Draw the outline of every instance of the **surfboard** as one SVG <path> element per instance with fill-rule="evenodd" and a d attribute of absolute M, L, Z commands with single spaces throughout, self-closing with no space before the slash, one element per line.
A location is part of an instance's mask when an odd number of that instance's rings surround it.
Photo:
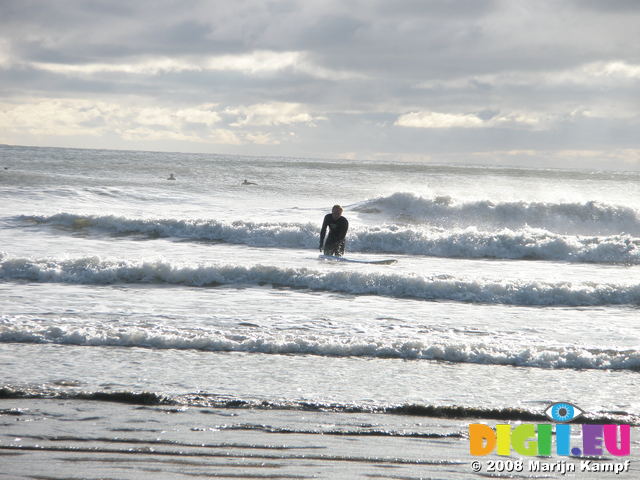
<path fill-rule="evenodd" d="M 326 255 L 319 255 L 319 259 L 323 260 L 341 262 L 354 263 L 369 264 L 388 265 L 396 263 L 398 261 L 395 259 L 372 260 L 358 259 L 352 259 L 343 257 L 339 257 Z"/>

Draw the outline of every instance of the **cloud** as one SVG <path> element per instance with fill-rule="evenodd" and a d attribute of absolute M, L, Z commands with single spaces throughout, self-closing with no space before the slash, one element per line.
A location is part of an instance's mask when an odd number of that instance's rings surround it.
<path fill-rule="evenodd" d="M 603 2 L 600 0 L 571 0 L 577 8 L 590 8 L 595 10 L 599 13 L 605 13 L 614 14 L 620 12 L 634 12 L 638 13 L 640 10 L 640 6 L 636 0 L 610 0 Z"/>
<path fill-rule="evenodd" d="M 269 51 L 255 51 L 249 53 L 233 55 L 168 57 L 163 56 L 135 58 L 123 63 L 77 63 L 41 62 L 26 62 L 21 66 L 62 75 L 73 76 L 87 76 L 114 73 L 136 75 L 157 75 L 171 73 L 198 72 L 235 72 L 254 76 L 274 74 L 286 70 L 322 79 L 341 80 L 364 78 L 364 75 L 344 70 L 334 70 L 314 64 L 304 52 L 290 51 L 281 52 Z M 3 59 L 0 48 L 0 66 Z"/>
<path fill-rule="evenodd" d="M 427 112 L 412 112 L 400 116 L 395 123 L 395 125 L 404 127 L 425 128 L 476 128 L 481 127 L 485 124 L 480 118 L 475 115 L 469 114 L 451 114 L 425 111 Z"/>
<path fill-rule="evenodd" d="M 587 78 L 609 78 L 617 80 L 624 80 L 628 79 L 633 80 L 640 80 L 640 64 L 630 64 L 623 61 L 614 61 L 612 62 L 598 62 L 586 65 L 583 69 L 583 72 Z M 575 79 L 574 81 L 579 81 L 579 79 Z M 584 76 L 580 75 L 580 79 Z"/>
<path fill-rule="evenodd" d="M 16 105 L 0 104 L 0 130 L 4 130 L 4 134 L 13 132 L 20 133 L 27 133 L 35 136 L 42 135 L 76 135 L 80 134 L 94 136 L 100 135 L 103 127 L 100 120 L 112 110 L 110 106 L 87 101 L 70 101 L 52 99 L 54 100 L 41 100 L 30 103 L 21 103 Z"/>
<path fill-rule="evenodd" d="M 0 103 L 0 128 L 6 137 L 25 133 L 36 136 L 75 136 L 80 135 L 97 136 L 116 135 L 126 140 L 163 140 L 170 139 L 203 143 L 235 145 L 246 143 L 275 143 L 267 134 L 239 132 L 221 124 L 221 114 L 214 110 L 216 105 L 206 104 L 185 108 L 175 108 L 141 105 L 126 105 L 101 101 L 69 99 L 30 99 L 16 104 Z M 298 120 L 294 117 L 289 119 L 289 123 Z"/>
<path fill-rule="evenodd" d="M 242 139 L 235 133 L 227 129 L 217 129 L 209 130 L 206 135 L 187 134 L 179 130 L 160 130 L 152 128 L 140 127 L 134 127 L 122 131 L 121 136 L 124 140 L 133 141 L 160 141 L 175 140 L 183 142 L 212 144 L 223 145 L 240 145 L 244 143 Z"/>
<path fill-rule="evenodd" d="M 277 145 L 296 136 L 292 131 L 279 131 L 276 127 L 301 125 L 307 128 L 316 126 L 314 122 L 322 120 L 321 116 L 312 115 L 302 104 L 276 102 L 265 104 L 227 106 L 223 107 L 216 104 L 206 104 L 176 107 L 131 103 L 122 103 L 76 99 L 37 99 L 24 99 L 16 103 L 0 103 L 0 123 L 1 141 L 11 143 L 11 139 L 29 135 L 40 138 L 89 136 L 94 138 L 103 137 L 117 137 L 129 142 L 175 141 L 217 145 Z"/>
<path fill-rule="evenodd" d="M 640 64 L 634 64 L 622 61 L 611 61 L 607 62 L 594 62 L 585 64 L 569 69 L 561 69 L 553 71 L 507 71 L 491 74 L 466 76 L 444 80 L 438 80 L 422 82 L 417 85 L 418 88 L 425 89 L 485 90 L 489 89 L 512 88 L 570 87 L 581 86 L 591 87 L 635 85 L 640 79 Z"/>
<path fill-rule="evenodd" d="M 464 128 L 484 128 L 497 127 L 520 126 L 534 127 L 539 126 L 541 122 L 539 118 L 530 113 L 489 114 L 488 118 L 481 118 L 481 114 L 455 114 L 426 111 L 420 111 L 400 115 L 393 125 L 404 127 L 431 129 Z"/>
<path fill-rule="evenodd" d="M 215 105 L 203 105 L 187 108 L 149 107 L 139 107 L 135 109 L 127 109 L 130 113 L 131 119 L 141 125 L 157 126 L 169 128 L 179 128 L 184 124 L 200 124 L 203 126 L 209 127 L 220 122 L 222 117 L 213 109 L 217 106 Z"/>
<path fill-rule="evenodd" d="M 229 71 L 234 71 L 252 75 L 275 72 L 289 68 L 293 68 L 301 62 L 302 54 L 298 52 L 285 52 L 257 51 L 251 53 L 236 55 L 202 56 L 168 57 L 164 56 L 139 58 L 125 63 L 74 63 L 32 62 L 27 65 L 33 68 L 66 75 L 91 75 L 103 73 L 118 73 L 148 75 L 176 72 Z"/>
<path fill-rule="evenodd" d="M 18 2 L 0 2 L 0 134 L 5 142 L 45 144 L 56 136 L 77 146 L 107 145 L 122 140 L 128 148 L 168 148 L 162 139 L 174 139 L 177 146 L 217 152 L 290 154 L 296 156 L 334 156 L 347 151 L 352 158 L 432 157 L 454 151 L 463 156 L 485 152 L 539 152 L 544 148 L 566 151 L 631 151 L 639 147 L 640 7 L 632 0 L 537 1 L 535 7 L 527 0 L 410 0 L 394 3 L 383 0 L 265 1 L 214 2 L 195 0 L 186 8 L 178 1 L 99 2 L 22 0 Z M 533 156 L 500 154 L 515 162 L 532 160 Z M 621 162 L 626 154 L 610 160 Z"/>
<path fill-rule="evenodd" d="M 203 124 L 209 126 L 221 122 L 221 117 L 216 111 L 212 110 L 218 106 L 214 104 L 205 105 L 189 108 L 180 109 L 175 112 L 175 117 L 186 123 Z"/>
<path fill-rule="evenodd" d="M 281 142 L 278 140 L 274 139 L 271 135 L 267 133 L 262 132 L 260 133 L 246 133 L 245 137 L 247 141 L 253 144 L 260 145 L 279 145 Z"/>
<path fill-rule="evenodd" d="M 306 110 L 304 106 L 296 103 L 272 102 L 273 103 L 255 104 L 255 105 L 227 108 L 224 113 L 229 115 L 236 116 L 237 120 L 230 124 L 232 127 L 289 125 L 297 123 L 303 123 L 313 126 L 315 121 L 324 119 L 321 116 L 314 117 Z"/>

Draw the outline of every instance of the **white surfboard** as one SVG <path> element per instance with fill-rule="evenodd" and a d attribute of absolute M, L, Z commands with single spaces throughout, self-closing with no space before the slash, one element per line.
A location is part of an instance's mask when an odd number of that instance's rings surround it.
<path fill-rule="evenodd" d="M 322 260 L 331 261 L 341 262 L 356 263 L 369 264 L 388 265 L 396 263 L 398 261 L 395 259 L 371 260 L 357 259 L 352 259 L 343 257 L 339 257 L 326 255 L 320 255 L 318 258 Z"/>

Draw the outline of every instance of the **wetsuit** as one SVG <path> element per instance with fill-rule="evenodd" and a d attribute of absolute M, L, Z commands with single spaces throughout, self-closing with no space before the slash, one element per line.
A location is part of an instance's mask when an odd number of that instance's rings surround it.
<path fill-rule="evenodd" d="M 345 239 L 349 224 L 346 218 L 342 216 L 336 220 L 334 220 L 332 214 L 327 214 L 324 219 L 320 235 L 320 249 L 322 249 L 327 227 L 329 228 L 329 233 L 324 244 L 324 255 L 340 256 L 344 255 Z"/>

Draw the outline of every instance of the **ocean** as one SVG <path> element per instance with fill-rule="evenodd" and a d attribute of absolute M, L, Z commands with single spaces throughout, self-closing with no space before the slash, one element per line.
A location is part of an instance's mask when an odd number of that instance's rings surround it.
<path fill-rule="evenodd" d="M 85 473 L 124 451 L 114 449 L 116 432 L 129 431 L 131 441 L 145 444 L 140 457 L 151 455 L 146 442 L 185 427 L 185 434 L 162 445 L 192 449 L 188 435 L 233 431 L 249 444 L 253 439 L 291 449 L 331 439 L 335 453 L 325 462 L 307 454 L 305 468 L 290 452 L 260 462 L 286 464 L 290 471 L 280 477 L 274 465 L 268 478 L 304 478 L 343 470 L 320 468 L 325 464 L 349 464 L 349 475 L 365 471 L 378 478 L 421 478 L 425 467 L 433 478 L 480 478 L 471 471 L 465 425 L 477 418 L 511 422 L 545 421 L 544 410 L 555 402 L 570 402 L 601 423 L 637 423 L 640 415 L 638 371 L 640 367 L 640 172 L 437 165 L 414 162 L 388 162 L 0 146 L 0 414 L 0 462 L 7 462 L 6 478 L 42 478 L 52 454 L 73 456 L 79 445 L 95 447 L 102 457 L 85 459 Z M 345 257 L 361 260 L 397 259 L 393 266 L 319 260 L 318 242 L 322 217 L 340 203 L 350 224 Z M 387 450 L 369 438 L 378 437 L 413 459 L 384 469 Z M 132 464 L 114 476 L 120 478 L 158 478 Z M 373 453 L 349 452 L 345 439 L 363 439 Z M 96 438 L 77 417 L 79 411 L 103 432 Z M 148 429 L 160 412 L 174 428 Z M 50 452 L 26 468 L 24 452 L 41 453 Z M 425 441 L 436 438 L 441 450 L 424 450 Z M 27 431 L 18 430 L 16 420 L 31 420 Z M 60 462 L 63 474 L 78 463 Z M 189 468 L 212 473 L 204 463 Z M 230 463 L 214 468 L 238 470 Z M 169 479 L 186 474 L 177 468 Z M 200 436 L 197 445 L 213 440 Z"/>

